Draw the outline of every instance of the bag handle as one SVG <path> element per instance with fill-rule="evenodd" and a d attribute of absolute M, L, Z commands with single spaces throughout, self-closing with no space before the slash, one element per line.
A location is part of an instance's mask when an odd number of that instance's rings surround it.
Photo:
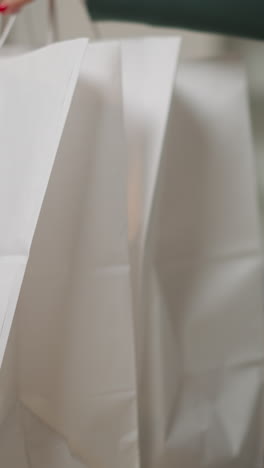
<path fill-rule="evenodd" d="M 94 22 L 90 13 L 89 6 L 89 0 L 86 0 L 86 8 L 88 20 L 91 37 L 91 39 L 96 40 L 100 39 L 100 33 L 95 22 Z"/>
<path fill-rule="evenodd" d="M 48 35 L 47 40 L 48 44 L 56 42 L 59 40 L 58 24 L 57 9 L 56 0 L 48 0 Z"/>
<path fill-rule="evenodd" d="M 11 31 L 16 20 L 17 15 L 12 15 L 8 18 L 7 22 L 4 22 L 1 33 L 0 38 L 0 49 L 3 47 Z"/>
<path fill-rule="evenodd" d="M 49 44 L 58 41 L 59 38 L 58 29 L 57 15 L 56 0 L 48 0 L 48 26 L 47 43 Z M 4 46 L 15 23 L 17 15 L 11 15 L 4 23 L 1 31 L 0 40 L 0 50 Z"/>

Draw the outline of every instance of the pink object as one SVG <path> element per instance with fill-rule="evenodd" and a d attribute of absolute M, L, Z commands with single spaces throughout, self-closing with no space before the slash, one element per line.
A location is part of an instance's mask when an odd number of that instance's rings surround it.
<path fill-rule="evenodd" d="M 6 12 L 6 11 L 8 8 L 8 6 L 4 4 L 0 4 L 0 13 L 2 13 Z"/>

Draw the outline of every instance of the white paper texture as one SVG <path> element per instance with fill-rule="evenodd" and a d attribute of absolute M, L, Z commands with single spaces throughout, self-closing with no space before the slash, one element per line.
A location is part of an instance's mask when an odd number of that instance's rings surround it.
<path fill-rule="evenodd" d="M 1 146 L 0 169 L 1 176 L 0 193 L 0 214 L 2 225 L 0 235 L 0 363 L 2 361 L 29 253 L 30 246 L 50 175 L 78 75 L 83 54 L 87 45 L 86 39 L 52 47 L 17 58 L 0 60 L 0 117 L 1 125 L 0 134 Z"/>
<path fill-rule="evenodd" d="M 20 301 L 18 335 L 19 344 L 20 394 L 25 405 L 66 439 L 71 452 L 88 466 L 136 468 L 138 464 L 138 432 L 130 271 L 128 248 L 127 209 L 127 152 L 123 127 L 120 44 L 97 44 L 87 48 L 80 77 L 59 150 L 51 181 L 34 241 L 29 266 Z M 28 323 L 35 324 L 29 329 Z"/>
<path fill-rule="evenodd" d="M 259 231 L 253 156 L 245 77 L 239 63 L 232 61 L 178 63 L 180 44 L 178 39 L 165 38 L 95 44 L 89 46 L 83 58 L 80 75 L 37 227 L 18 307 L 16 328 L 12 333 L 0 377 L 2 393 L 0 448 L 0 465 L 8 468 L 130 468 L 260 468 L 262 460 L 263 316 L 262 279 L 262 254 Z M 23 227 L 20 200 L 11 211 L 10 230 L 19 248 L 14 252 L 23 258 L 30 246 L 35 224 L 28 222 L 28 241 L 17 235 Z M 34 138 L 28 149 L 28 171 L 35 169 L 32 151 L 50 154 L 47 148 L 49 136 Z M 6 288 L 20 272 L 15 258 L 16 271 L 7 270 L 1 279 Z M 12 176 L 32 206 L 32 194 L 13 170 Z M 2 241 L 6 252 L 13 238 L 9 236 Z M 31 125 L 24 121 L 25 135 L 31 135 Z M 19 154 L 19 144 L 13 141 L 14 155 Z M 12 159 L 2 158 L 2 164 L 11 165 Z M 17 167 L 23 168 L 22 160 L 17 155 Z M 49 120 L 44 107 L 43 122 Z"/>

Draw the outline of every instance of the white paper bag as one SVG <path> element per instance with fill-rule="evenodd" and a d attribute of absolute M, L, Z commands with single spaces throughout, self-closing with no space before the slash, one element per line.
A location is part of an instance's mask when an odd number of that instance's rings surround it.
<path fill-rule="evenodd" d="M 261 258 L 249 124 L 244 75 L 234 62 L 182 65 L 173 91 L 180 42 L 176 39 L 151 39 L 91 45 L 85 55 L 80 77 L 37 228 L 17 312 L 16 334 L 11 337 L 2 372 L 5 420 L 0 438 L 0 465 L 9 468 L 172 468 L 178 466 L 186 468 L 250 468 L 260 466 L 262 429 L 261 413 L 263 344 L 262 335 Z"/>
<path fill-rule="evenodd" d="M 27 442 L 34 466 L 42 467 L 44 450 L 35 450 L 36 440 L 40 440 L 45 431 L 28 412 L 29 410 L 64 438 L 74 457 L 84 461 L 85 466 L 118 467 L 136 468 L 139 464 L 137 406 L 137 393 L 135 377 L 134 344 L 131 292 L 131 272 L 128 246 L 127 183 L 128 156 L 123 123 L 121 73 L 121 49 L 118 43 L 89 46 L 83 65 L 79 82 L 62 141 L 32 248 L 31 258 L 22 292 L 18 312 L 19 372 L 20 397 L 26 410 L 22 415 Z M 160 70 L 156 57 L 157 45 L 165 56 L 162 73 L 154 73 L 152 80 L 153 89 L 164 89 L 152 114 L 155 132 L 162 123 L 164 133 L 179 46 L 179 40 L 150 41 L 143 41 L 145 51 L 140 58 L 146 62 L 145 71 L 150 73 Z M 53 444 L 50 466 L 61 467 L 65 458 L 65 444 Z M 151 94 L 146 93 L 147 102 L 151 104 Z M 69 463 L 75 463 L 67 451 Z"/>
<path fill-rule="evenodd" d="M 43 467 L 43 452 L 34 449 L 36 437 L 41 437 L 39 425 L 29 416 L 28 409 L 65 439 L 73 455 L 88 466 L 135 468 L 138 464 L 137 419 L 137 406 L 131 302 L 131 288 L 127 231 L 127 153 L 122 118 L 121 65 L 120 45 L 115 43 L 88 46 L 72 107 L 59 150 L 56 163 L 36 234 L 18 311 L 19 324 L 18 328 L 20 384 L 20 397 L 27 411 L 23 416 L 33 466 Z M 64 449 L 62 445 L 54 444 L 48 467 L 64 467 Z M 69 467 L 76 462 L 70 456 Z"/>

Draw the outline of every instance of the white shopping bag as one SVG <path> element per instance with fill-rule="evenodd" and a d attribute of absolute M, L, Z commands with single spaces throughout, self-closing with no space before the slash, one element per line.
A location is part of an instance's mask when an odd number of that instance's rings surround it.
<path fill-rule="evenodd" d="M 137 426 L 137 407 L 131 303 L 130 272 L 128 253 L 127 224 L 127 156 L 122 119 L 121 56 L 119 43 L 89 45 L 83 64 L 73 103 L 59 150 L 54 170 L 33 245 L 30 262 L 22 292 L 18 314 L 19 378 L 20 396 L 26 410 L 23 414 L 26 434 L 32 465 L 41 468 L 49 456 L 49 468 L 79 466 L 78 458 L 87 466 L 135 468 L 138 464 Z M 53 443 L 52 450 L 46 441 L 38 451 L 36 447 L 44 432 L 44 422 L 68 443 Z M 30 412 L 42 420 L 42 429 L 37 419 L 30 417 Z"/>
<path fill-rule="evenodd" d="M 174 80 L 180 42 L 176 39 L 151 39 L 90 45 L 85 55 L 78 84 L 35 235 L 17 312 L 16 334 L 11 338 L 2 371 L 5 418 L 0 439 L 0 465 L 9 468 L 169 468 L 175 467 L 244 468 L 257 467 L 261 454 L 261 415 L 259 403 L 261 395 L 263 346 L 261 340 L 262 331 L 261 262 L 248 112 L 243 71 L 234 63 L 221 63 L 182 65 L 173 91 Z"/>
<path fill-rule="evenodd" d="M 130 184 L 130 206 L 134 221 L 130 230 L 132 241 L 131 252 L 133 269 L 136 323 L 139 421 L 141 458 L 143 468 L 194 468 L 248 468 L 262 466 L 263 449 L 262 410 L 263 366 L 263 341 L 262 254 L 259 234 L 254 165 L 244 72 L 236 62 L 216 62 L 181 65 L 176 83 L 163 149 L 151 146 L 153 135 L 140 134 L 131 127 L 129 103 L 133 103 L 133 122 L 142 119 L 142 102 L 137 100 L 138 91 L 148 86 L 148 76 L 142 74 L 140 85 L 135 89 L 140 71 L 135 67 L 124 69 L 124 94 L 127 132 L 131 141 L 137 140 L 136 151 L 131 145 Z"/>

